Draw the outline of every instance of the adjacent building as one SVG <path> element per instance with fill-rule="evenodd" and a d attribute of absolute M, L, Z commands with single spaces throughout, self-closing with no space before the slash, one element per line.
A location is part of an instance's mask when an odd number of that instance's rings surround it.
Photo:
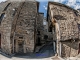
<path fill-rule="evenodd" d="M 73 56 L 73 57 L 78 55 L 80 52 L 80 39 L 79 41 L 80 37 L 80 15 L 77 13 L 79 12 L 63 4 L 58 3 L 54 2 L 49 2 L 48 5 L 47 15 L 48 27 L 49 28 L 48 31 L 53 32 L 53 39 L 54 43 L 53 41 L 54 47 L 54 52 L 56 52 L 56 54 L 62 57 L 68 57 Z"/>

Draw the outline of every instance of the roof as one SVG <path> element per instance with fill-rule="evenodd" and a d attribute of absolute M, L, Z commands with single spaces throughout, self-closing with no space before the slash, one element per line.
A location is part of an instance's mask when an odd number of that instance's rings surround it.
<path fill-rule="evenodd" d="M 9 2 L 3 2 L 1 3 L 0 4 L 0 15 L 4 9 L 8 3 Z"/>

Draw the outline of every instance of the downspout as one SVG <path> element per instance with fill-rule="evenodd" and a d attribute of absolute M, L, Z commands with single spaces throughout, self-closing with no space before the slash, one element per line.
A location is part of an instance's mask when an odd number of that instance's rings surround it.
<path fill-rule="evenodd" d="M 60 46 L 59 47 L 60 35 L 60 30 L 59 25 L 53 17 L 51 21 L 53 26 L 55 26 L 55 30 L 56 38 L 56 56 L 59 56 L 60 54 L 59 48 Z"/>
<path fill-rule="evenodd" d="M 59 49 L 60 51 L 59 47 L 60 35 L 59 25 L 60 24 L 56 23 L 55 24 L 56 29 L 55 27 L 56 31 L 56 39 L 57 37 L 56 44 L 57 48 L 55 49 L 57 49 L 57 53 L 56 53 L 58 57 L 60 54 Z"/>
<path fill-rule="evenodd" d="M 57 42 L 53 41 L 53 47 L 54 55 L 56 52 L 56 43 Z M 52 40 L 56 40 L 55 37 L 55 32 L 53 31 L 54 29 L 52 27 L 53 37 L 54 39 Z"/>

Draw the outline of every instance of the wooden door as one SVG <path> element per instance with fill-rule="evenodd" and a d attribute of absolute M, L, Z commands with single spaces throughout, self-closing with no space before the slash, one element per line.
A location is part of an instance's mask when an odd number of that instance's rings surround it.
<path fill-rule="evenodd" d="M 23 47 L 24 41 L 20 40 L 18 40 L 18 53 L 24 53 L 24 48 L 23 50 L 24 45 Z"/>

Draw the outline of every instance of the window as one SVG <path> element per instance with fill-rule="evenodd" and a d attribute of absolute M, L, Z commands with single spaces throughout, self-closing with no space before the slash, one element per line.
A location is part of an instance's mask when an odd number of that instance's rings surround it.
<path fill-rule="evenodd" d="M 21 39 L 23 39 L 23 37 L 18 37 Z"/>

